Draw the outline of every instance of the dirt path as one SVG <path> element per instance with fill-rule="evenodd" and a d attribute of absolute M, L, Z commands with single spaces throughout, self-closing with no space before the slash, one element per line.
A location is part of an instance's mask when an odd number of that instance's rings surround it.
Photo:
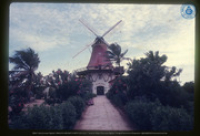
<path fill-rule="evenodd" d="M 106 97 L 107 96 L 98 96 L 93 99 L 94 101 L 94 105 L 88 107 L 83 114 L 81 120 L 79 120 L 75 126 L 74 130 L 106 130 L 113 131 L 111 130 L 120 131 L 127 131 L 134 130 L 132 126 L 128 123 L 127 117 L 119 112 L 110 102 Z"/>

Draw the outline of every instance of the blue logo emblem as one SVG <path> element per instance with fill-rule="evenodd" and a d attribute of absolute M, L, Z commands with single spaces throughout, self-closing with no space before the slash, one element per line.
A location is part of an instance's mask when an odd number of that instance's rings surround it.
<path fill-rule="evenodd" d="M 183 18 L 188 19 L 193 19 L 194 18 L 196 14 L 196 10 L 194 6 L 192 5 L 185 4 L 181 6 L 181 14 Z"/>

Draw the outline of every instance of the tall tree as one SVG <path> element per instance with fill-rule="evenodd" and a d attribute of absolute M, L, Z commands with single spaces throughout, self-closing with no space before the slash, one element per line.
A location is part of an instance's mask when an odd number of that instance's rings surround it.
<path fill-rule="evenodd" d="M 170 68 L 164 65 L 163 65 L 167 60 L 167 56 L 165 55 L 160 56 L 158 51 L 154 53 L 150 51 L 145 54 L 147 56 L 144 58 L 142 58 L 138 60 L 134 59 L 129 65 L 128 73 L 129 75 L 129 83 L 128 81 L 129 87 L 129 97 L 133 98 L 137 96 L 141 97 L 142 96 L 148 97 L 150 99 L 155 99 L 159 95 L 160 98 L 169 94 L 169 90 L 167 93 L 167 89 L 175 90 L 174 89 L 176 88 L 170 87 L 177 85 L 177 88 L 181 86 L 177 83 L 172 81 L 172 79 L 180 75 L 182 69 L 177 70 L 177 68 L 175 67 Z M 162 90 L 161 92 L 159 91 Z"/>
<path fill-rule="evenodd" d="M 15 54 L 13 56 L 9 57 L 9 61 L 15 65 L 13 69 L 14 71 L 18 71 L 17 72 L 14 77 L 16 78 L 20 77 L 21 81 L 25 81 L 24 82 L 27 86 L 26 85 L 28 92 L 28 97 L 30 97 L 30 92 L 32 88 L 32 84 L 35 73 L 33 72 L 38 68 L 40 61 L 38 55 L 33 49 L 29 48 L 25 50 L 23 50 L 15 51 Z"/>
<path fill-rule="evenodd" d="M 121 61 L 126 58 L 124 57 L 125 55 L 128 51 L 128 49 L 126 50 L 122 53 L 121 52 L 121 46 L 119 44 L 115 43 L 111 44 L 109 47 L 108 45 L 109 51 L 106 51 L 108 58 L 108 60 L 109 58 L 111 62 L 115 62 L 119 67 L 120 76 L 121 78 L 121 72 L 122 74 L 121 67 Z"/>

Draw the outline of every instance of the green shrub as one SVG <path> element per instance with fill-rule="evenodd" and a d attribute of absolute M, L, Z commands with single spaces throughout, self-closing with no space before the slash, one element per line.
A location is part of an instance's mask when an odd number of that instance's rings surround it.
<path fill-rule="evenodd" d="M 115 94 L 117 95 L 113 95 L 110 99 L 113 104 L 118 107 L 122 107 L 123 105 L 123 103 L 119 94 Z"/>
<path fill-rule="evenodd" d="M 107 94 L 106 92 L 106 96 L 109 100 L 111 97 L 111 92 L 109 90 Z"/>
<path fill-rule="evenodd" d="M 16 116 L 11 122 L 12 122 L 10 126 L 13 129 L 49 129 L 49 120 L 51 119 L 51 115 L 50 115 L 48 107 L 46 107 L 43 105 L 39 106 L 35 106 L 31 108 L 28 108 L 28 110 L 26 114 L 25 113 L 21 113 L 20 116 Z"/>
<path fill-rule="evenodd" d="M 192 116 L 191 116 L 182 108 L 174 108 L 167 106 L 161 106 L 157 107 L 152 110 L 151 121 L 153 127 L 152 130 L 159 131 L 181 131 L 192 130 L 193 125 L 193 121 Z"/>
<path fill-rule="evenodd" d="M 164 106 L 160 103 L 158 99 L 154 102 L 151 102 L 144 98 L 141 100 L 137 100 L 130 102 L 129 101 L 125 107 L 125 110 L 133 124 L 135 124 L 137 128 L 137 129 L 141 130 L 166 131 L 185 131 L 192 130 L 193 126 L 193 116 L 189 115 L 184 108 L 176 108 L 168 106 Z"/>
<path fill-rule="evenodd" d="M 21 113 L 20 115 L 14 116 L 12 117 L 11 122 L 9 125 L 9 128 L 14 129 L 28 129 L 29 128 L 28 123 L 27 116 L 24 116 L 26 115 Z"/>
<path fill-rule="evenodd" d="M 45 98 L 45 102 L 49 105 L 54 105 L 55 103 L 55 99 L 48 97 L 49 98 Z"/>
<path fill-rule="evenodd" d="M 38 87 L 34 87 L 34 88 L 33 92 L 36 96 L 35 95 L 36 99 L 42 99 L 40 98 L 44 97 L 43 90 L 47 87 L 45 86 L 40 86 Z"/>
<path fill-rule="evenodd" d="M 92 92 L 92 98 L 97 96 L 97 94 L 93 94 Z"/>
<path fill-rule="evenodd" d="M 80 118 L 83 111 L 85 107 L 85 103 L 83 99 L 81 97 L 77 96 L 72 96 L 74 97 L 70 97 L 68 100 L 68 102 L 69 102 L 74 106 L 76 110 L 77 118 Z"/>
<path fill-rule="evenodd" d="M 62 113 L 63 125 L 63 129 L 68 129 L 68 130 L 73 128 L 74 125 L 76 121 L 76 118 L 77 116 L 75 107 L 69 102 L 64 102 L 66 103 L 61 104 Z"/>
<path fill-rule="evenodd" d="M 61 106 L 51 106 L 50 108 L 50 112 L 51 118 L 49 122 L 49 129 L 57 129 L 58 130 L 63 128 L 63 124 L 62 109 L 59 107 Z"/>
<path fill-rule="evenodd" d="M 152 128 L 152 126 L 150 118 L 151 117 L 153 113 L 152 114 L 152 109 L 153 109 L 158 106 L 160 105 L 159 101 L 155 102 L 156 103 L 150 102 L 134 101 L 130 102 L 128 102 L 125 107 L 125 110 L 131 121 L 137 126 L 139 130 L 151 130 Z"/>
<path fill-rule="evenodd" d="M 35 106 L 31 108 L 28 109 L 27 113 L 22 113 L 18 116 L 15 116 L 15 118 L 13 118 L 10 125 L 8 126 L 12 129 L 36 129 L 40 130 L 51 129 L 58 129 L 56 130 L 65 129 L 72 129 L 76 121 L 76 111 L 74 106 L 69 102 L 66 102 L 62 104 L 57 106 L 52 106 L 48 107 L 43 105 L 39 106 Z"/>
<path fill-rule="evenodd" d="M 31 129 L 49 129 L 49 121 L 51 118 L 51 116 L 49 112 L 49 108 L 43 105 L 39 106 L 34 106 L 33 108 L 29 108 L 28 111 L 27 118 L 26 116 L 27 122 L 24 123 L 27 123 L 27 127 Z"/>
<path fill-rule="evenodd" d="M 80 97 L 81 95 L 81 99 L 82 97 L 84 101 L 88 101 L 90 99 L 97 96 L 95 95 L 97 94 L 94 94 L 90 92 L 81 92 Z"/>

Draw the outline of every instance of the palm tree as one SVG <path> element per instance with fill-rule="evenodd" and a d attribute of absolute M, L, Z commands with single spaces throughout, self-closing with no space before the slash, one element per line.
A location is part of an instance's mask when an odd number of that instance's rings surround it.
<path fill-rule="evenodd" d="M 23 80 L 27 86 L 26 85 L 28 92 L 28 98 L 30 98 L 30 94 L 32 86 L 33 78 L 35 75 L 34 71 L 38 68 L 40 61 L 38 55 L 33 49 L 29 48 L 25 50 L 23 50 L 15 51 L 15 54 L 11 57 L 9 57 L 10 64 L 11 63 L 15 64 L 15 65 L 13 69 L 14 71 L 18 71 L 17 72 L 14 77 L 16 78 L 20 77 L 21 81 L 20 81 L 22 84 Z M 16 83 L 15 86 L 17 85 Z M 18 83 L 19 85 L 19 82 Z"/>
<path fill-rule="evenodd" d="M 114 43 L 112 44 L 109 46 L 108 45 L 109 51 L 106 51 L 106 53 L 108 57 L 109 60 L 116 63 L 119 67 L 120 76 L 121 78 L 121 67 L 119 66 L 121 66 L 120 62 L 125 59 L 128 59 L 123 56 L 128 52 L 128 49 L 123 52 L 125 53 L 121 53 L 121 47 L 119 44 L 115 43 Z"/>
<path fill-rule="evenodd" d="M 39 73 L 37 73 L 34 79 L 34 81 L 36 84 L 36 85 L 40 87 L 41 85 L 41 80 L 43 76 L 40 71 Z"/>

